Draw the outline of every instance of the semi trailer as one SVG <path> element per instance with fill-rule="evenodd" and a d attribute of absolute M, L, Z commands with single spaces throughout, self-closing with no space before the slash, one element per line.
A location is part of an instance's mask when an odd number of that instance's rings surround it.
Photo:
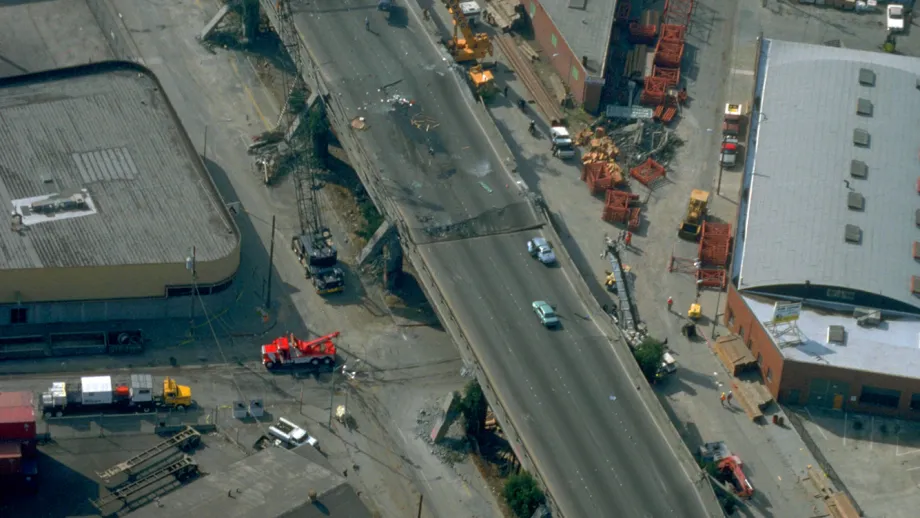
<path fill-rule="evenodd" d="M 160 393 L 155 393 L 152 374 L 131 374 L 129 378 L 121 382 L 114 380 L 112 376 L 88 376 L 72 382 L 54 382 L 50 388 L 41 395 L 43 412 L 46 417 L 60 417 L 65 414 L 74 413 L 127 412 L 140 412 L 147 413 L 159 407 L 166 408 L 185 409 L 192 405 L 191 389 L 187 386 L 177 384 L 172 378 L 165 377 Z"/>

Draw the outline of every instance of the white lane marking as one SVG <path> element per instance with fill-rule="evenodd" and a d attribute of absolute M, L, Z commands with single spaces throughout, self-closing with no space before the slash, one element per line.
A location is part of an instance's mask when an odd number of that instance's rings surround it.
<path fill-rule="evenodd" d="M 502 155 L 492 141 L 484 126 L 474 111 L 472 107 L 465 103 L 467 109 L 477 124 L 500 166 L 507 176 L 511 184 L 518 185 L 502 158 Z M 456 92 L 469 92 L 465 84 L 461 83 L 460 79 L 456 73 L 451 73 L 450 76 L 452 77 L 457 89 Z M 439 46 L 430 33 L 426 29 L 424 32 L 429 42 L 435 50 L 437 54 L 443 56 Z M 423 26 L 422 21 L 414 8 L 408 8 L 419 25 Z M 532 214 L 539 219 L 538 215 L 532 203 L 528 205 Z"/>
<path fill-rule="evenodd" d="M 658 431 L 673 456 L 677 459 L 682 458 L 676 451 L 644 398 L 640 396 L 639 399 L 646 411 L 650 420 Z M 590 317 L 590 312 L 571 278 L 566 268 L 561 267 L 562 272 L 582 307 L 586 312 Z M 613 351 L 619 367 L 626 379 L 630 379 L 623 359 L 614 344 L 612 342 L 609 348 Z M 695 479 L 687 470 L 683 462 L 678 462 L 681 470 L 687 479 L 695 489 Z M 601 335 L 607 338 L 608 342 L 612 341 L 596 319 L 591 318 L 591 321 L 597 329 Z M 706 509 L 701 492 L 694 490 L 701 509 Z M 621 337 L 617 337 L 615 341 L 620 341 Z M 659 480 L 660 484 L 664 481 Z"/>
<path fill-rule="evenodd" d="M 755 75 L 755 71 L 746 69 L 730 68 L 730 73 L 736 75 L 750 76 L 754 76 Z"/>
<path fill-rule="evenodd" d="M 815 423 L 813 416 L 810 411 L 807 407 L 804 407 L 807 414 L 808 414 L 809 418 L 812 422 L 816 424 L 817 427 L 819 432 L 825 440 L 829 440 L 827 436 L 824 432 L 822 428 Z"/>

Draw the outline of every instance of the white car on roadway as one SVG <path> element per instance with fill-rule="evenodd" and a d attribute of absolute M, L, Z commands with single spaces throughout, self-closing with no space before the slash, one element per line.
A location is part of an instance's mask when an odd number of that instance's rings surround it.
<path fill-rule="evenodd" d="M 533 257 L 537 259 L 542 263 L 548 265 L 556 262 L 556 257 L 551 246 L 545 238 L 539 237 L 535 237 L 527 242 L 527 249 L 529 254 Z"/>
<path fill-rule="evenodd" d="M 531 306 L 543 325 L 548 328 L 553 328 L 560 325 L 560 321 L 553 307 L 548 302 L 542 301 L 534 301 Z"/>
<path fill-rule="evenodd" d="M 904 31 L 906 22 L 906 10 L 904 6 L 899 4 L 891 3 L 887 5 L 886 12 L 886 19 L 887 31 L 890 33 L 898 33 Z"/>

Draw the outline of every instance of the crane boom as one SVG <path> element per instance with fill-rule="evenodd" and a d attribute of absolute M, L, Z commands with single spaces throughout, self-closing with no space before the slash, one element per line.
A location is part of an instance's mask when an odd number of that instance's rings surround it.
<path fill-rule="evenodd" d="M 345 283 L 344 271 L 337 265 L 337 252 L 333 243 L 331 231 L 326 227 L 319 197 L 319 182 L 317 176 L 317 158 L 311 146 L 314 141 L 313 128 L 309 128 L 305 139 L 295 144 L 295 137 L 291 135 L 292 152 L 291 167 L 297 206 L 300 234 L 292 238 L 292 248 L 304 267 L 305 277 L 311 278 L 317 293 L 324 295 L 343 291 Z M 298 91 L 305 91 L 304 75 L 304 60 L 301 48 L 301 41 L 295 26 L 289 0 L 277 0 L 276 7 L 279 29 L 279 36 L 293 63 L 295 72 L 284 107 L 278 121 L 279 129 L 289 116 L 293 94 Z M 308 123 L 299 127 L 309 127 Z"/>

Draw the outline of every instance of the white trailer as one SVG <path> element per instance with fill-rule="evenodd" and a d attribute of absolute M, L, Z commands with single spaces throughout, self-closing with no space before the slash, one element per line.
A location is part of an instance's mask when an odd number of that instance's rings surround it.
<path fill-rule="evenodd" d="M 136 411 L 149 412 L 155 408 L 157 404 L 153 391 L 152 375 L 148 374 L 131 374 L 129 384 L 113 384 L 112 376 L 92 376 L 82 377 L 76 382 L 54 382 L 48 391 L 44 392 L 41 396 L 44 415 L 59 417 L 66 413 L 80 412 L 121 411 Z"/>

